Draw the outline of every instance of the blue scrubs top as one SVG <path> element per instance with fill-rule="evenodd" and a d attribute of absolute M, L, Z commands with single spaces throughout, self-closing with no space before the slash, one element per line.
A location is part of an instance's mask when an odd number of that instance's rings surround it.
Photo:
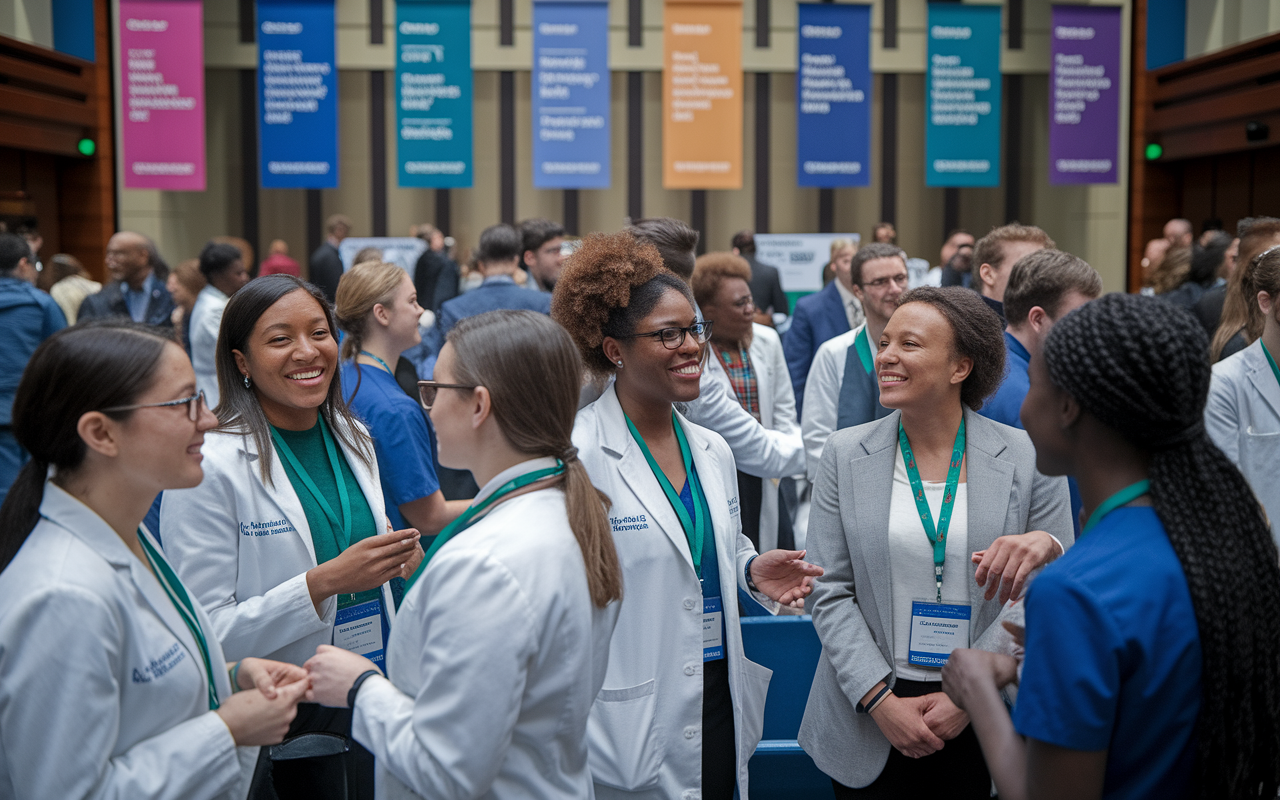
<path fill-rule="evenodd" d="M 367 426 L 373 439 L 387 516 L 396 531 L 409 527 L 399 511 L 398 506 L 431 495 L 440 488 L 433 464 L 432 436 L 427 419 L 420 405 L 407 395 L 392 376 L 379 367 L 348 362 L 342 365 L 341 383 L 349 405 Z"/>
<path fill-rule="evenodd" d="M 1185 575 L 1160 520 L 1152 507 L 1123 507 L 1112 512 L 1031 584 L 1026 601 L 1026 656 L 1014 716 L 1015 727 L 1022 735 L 1064 748 L 1083 751 L 1108 750 L 1103 795 L 1104 799 L 1177 798 L 1189 796 L 1196 749 L 1195 728 L 1200 705 L 1202 664 L 1198 627 Z"/>

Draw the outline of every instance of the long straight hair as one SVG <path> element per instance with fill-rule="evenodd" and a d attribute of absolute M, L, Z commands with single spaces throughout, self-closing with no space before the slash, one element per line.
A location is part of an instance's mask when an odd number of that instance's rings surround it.
<path fill-rule="evenodd" d="M 35 350 L 19 383 L 12 410 L 13 436 L 32 455 L 12 485 L 0 510 L 0 571 L 7 567 L 37 524 L 48 468 L 53 466 L 63 473 L 80 467 L 88 450 L 76 427 L 85 413 L 132 404 L 153 385 L 166 344 L 176 344 L 157 328 L 115 319 L 83 323 L 54 334 Z M 126 420 L 133 412 L 103 412 L 115 420 Z"/>
<path fill-rule="evenodd" d="M 559 457 L 567 468 L 562 480 L 568 519 L 583 556 L 591 599 L 598 608 L 622 597 L 622 573 L 607 516 L 610 499 L 593 486 L 571 440 L 583 372 L 583 362 L 570 335 L 546 315 L 529 311 L 500 310 L 462 319 L 447 335 L 456 352 L 455 378 L 462 383 L 486 387 L 491 395 L 493 415 L 507 440 L 518 452 L 534 457 Z"/>
<path fill-rule="evenodd" d="M 1228 281 L 1219 325 L 1212 338 L 1210 352 L 1211 362 L 1218 362 L 1227 343 L 1238 334 L 1243 334 L 1248 345 L 1261 336 L 1264 323 L 1263 316 L 1256 300 L 1259 289 L 1253 277 L 1257 256 L 1280 242 L 1280 219 L 1270 217 L 1244 218 L 1237 225 L 1239 244 L 1236 267 Z"/>
<path fill-rule="evenodd" d="M 274 455 L 270 424 L 262 409 L 255 389 L 246 387 L 232 352 L 238 350 L 252 363 L 249 339 L 259 320 L 271 313 L 271 308 L 286 295 L 300 290 L 314 299 L 323 311 L 331 336 L 336 337 L 337 327 L 332 309 L 321 291 L 311 284 L 289 274 L 276 274 L 252 280 L 230 298 L 223 313 L 215 358 L 218 378 L 220 402 L 215 410 L 219 423 L 217 430 L 252 436 L 259 457 L 258 461 L 264 483 L 271 487 L 271 472 Z M 371 440 L 354 418 L 341 392 L 340 373 L 335 364 L 326 398 L 317 411 L 337 438 L 356 454 L 366 468 L 372 468 L 374 456 Z"/>

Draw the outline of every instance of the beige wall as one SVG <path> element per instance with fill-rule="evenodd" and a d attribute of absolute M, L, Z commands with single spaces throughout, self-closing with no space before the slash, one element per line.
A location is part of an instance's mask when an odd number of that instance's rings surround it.
<path fill-rule="evenodd" d="M 1280 0 L 1187 0 L 1187 20 L 1185 54 L 1188 59 L 1203 55 L 1280 31 Z"/>
<path fill-rule="evenodd" d="M 256 46 L 239 44 L 235 3 L 205 0 L 210 189 L 200 194 L 121 190 L 121 225 L 153 235 L 171 261 L 191 257 L 212 234 L 241 232 L 238 74 L 256 65 Z M 1003 52 L 1003 71 L 1024 74 L 1022 221 L 1041 225 L 1065 248 L 1098 266 L 1109 289 L 1123 288 L 1127 185 L 1052 188 L 1047 179 L 1048 91 L 1050 0 L 1026 0 L 1025 48 Z M 516 217 L 562 217 L 563 192 L 533 189 L 530 85 L 531 3 L 517 2 L 515 47 L 498 47 L 498 0 L 476 0 L 473 4 L 474 128 L 474 188 L 451 191 L 452 233 L 464 248 L 473 245 L 482 229 L 499 220 L 498 69 L 516 70 Z M 434 220 L 435 191 L 396 187 L 393 57 L 394 3 L 385 0 L 386 45 L 368 45 L 367 0 L 337 0 L 340 118 L 340 188 L 322 191 L 323 214 L 342 212 L 353 218 L 356 236 L 371 234 L 369 119 L 370 68 L 386 70 L 388 233 L 403 236 L 411 224 Z M 691 192 L 661 187 L 661 0 L 644 0 L 644 46 L 627 47 L 626 2 L 611 2 L 612 188 L 579 192 L 582 230 L 615 230 L 625 224 L 627 209 L 627 70 L 644 71 L 644 214 L 690 218 Z M 878 0 L 873 7 L 873 71 L 899 73 L 897 225 L 900 243 L 913 255 L 935 260 L 941 243 L 944 190 L 924 187 L 925 42 L 926 0 L 899 0 L 899 49 L 881 48 L 882 9 Z M 743 69 L 770 72 L 770 228 L 778 232 L 817 231 L 819 191 L 795 186 L 795 79 L 797 2 L 772 0 L 771 47 L 755 48 L 754 0 L 744 0 Z M 725 249 L 734 231 L 754 226 L 756 81 L 749 74 L 744 82 L 744 184 L 740 190 L 707 192 L 707 247 Z M 867 235 L 880 217 L 880 77 L 872 97 L 871 186 L 835 190 L 835 229 Z M 302 190 L 260 190 L 260 242 L 285 238 L 295 256 L 304 256 L 305 200 Z M 978 235 L 1004 221 L 1004 189 L 960 190 L 960 223 Z M 1128 108 L 1127 45 L 1122 109 Z M 1120 175 L 1127 176 L 1127 147 L 1121 146 Z M 1127 113 L 1122 114 L 1122 143 L 1128 135 Z M 1280 0 L 1255 0 L 1276 6 Z"/>

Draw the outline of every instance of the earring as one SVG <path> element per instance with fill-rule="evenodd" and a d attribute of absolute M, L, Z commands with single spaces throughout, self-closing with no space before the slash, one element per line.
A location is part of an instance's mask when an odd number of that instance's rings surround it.
<path fill-rule="evenodd" d="M 243 382 L 245 389 L 249 389 L 251 386 L 251 380 L 248 374 L 243 375 Z"/>
<path fill-rule="evenodd" d="M 620 360 L 616 362 L 618 367 L 621 368 L 623 367 L 623 361 Z"/>

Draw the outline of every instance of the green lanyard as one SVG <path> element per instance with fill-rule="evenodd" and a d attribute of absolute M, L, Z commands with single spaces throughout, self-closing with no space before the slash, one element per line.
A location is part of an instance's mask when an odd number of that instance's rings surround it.
<path fill-rule="evenodd" d="M 899 430 L 899 441 L 917 509 L 929 540 L 932 545 L 938 604 L 942 601 L 941 595 L 946 551 L 945 541 L 954 504 L 966 443 L 965 425 L 962 417 L 954 445 L 945 486 L 945 493 L 936 527 L 924 491 L 919 471 L 907 437 L 900 421 Z"/>
<path fill-rule="evenodd" d="M 1276 362 L 1265 345 L 1260 343 L 1260 345 L 1265 355 L 1278 382 L 1280 382 L 1280 367 L 1278 367 Z"/>
<path fill-rule="evenodd" d="M 159 582 L 195 640 L 206 671 L 209 710 L 213 711 L 219 709 L 219 702 L 213 676 L 213 669 L 207 641 L 188 594 L 180 581 L 167 562 L 155 549 L 139 528 L 137 535 L 146 556 Z"/>
<path fill-rule="evenodd" d="M 479 503 L 469 507 L 438 534 L 412 576 L 408 580 L 405 587 L 405 596 L 421 575 L 436 552 L 446 543 L 458 534 L 470 527 L 476 520 L 477 516 L 504 497 L 516 491 L 546 478 L 563 474 L 566 468 L 562 460 L 557 459 L 556 466 L 537 470 L 517 477 L 503 485 Z"/>
<path fill-rule="evenodd" d="M 869 375 L 874 374 L 874 362 L 865 325 L 856 337 L 854 342 L 857 353 L 865 371 Z"/>
<path fill-rule="evenodd" d="M 373 354 L 362 349 L 359 353 L 375 360 L 390 374 L 394 377 L 394 372 L 387 364 L 384 360 Z"/>
<path fill-rule="evenodd" d="M 340 508 L 342 515 L 341 523 L 327 500 L 298 460 L 288 445 L 273 426 L 271 433 L 277 449 L 297 474 L 310 494 L 320 507 L 330 522 L 338 539 L 339 552 L 345 551 L 350 543 L 352 524 L 352 515 L 350 498 L 347 490 L 336 445 L 322 416 L 317 419 L 321 427 L 322 435 L 338 491 Z"/>
<path fill-rule="evenodd" d="M 643 439 L 630 419 L 624 413 L 628 427 L 681 523 L 689 544 L 692 560 L 696 574 L 701 580 L 702 574 L 702 557 L 707 528 L 709 521 L 706 514 L 695 514 L 692 520 L 680 496 L 657 463 Z M 679 445 L 695 510 L 708 507 L 693 465 L 691 449 L 673 410 L 672 423 Z"/>
<path fill-rule="evenodd" d="M 1082 537 L 1088 533 L 1110 512 L 1129 503 L 1150 491 L 1150 480 L 1143 479 L 1122 489 L 1109 497 L 1098 506 L 1090 515 L 1080 535 Z"/>

